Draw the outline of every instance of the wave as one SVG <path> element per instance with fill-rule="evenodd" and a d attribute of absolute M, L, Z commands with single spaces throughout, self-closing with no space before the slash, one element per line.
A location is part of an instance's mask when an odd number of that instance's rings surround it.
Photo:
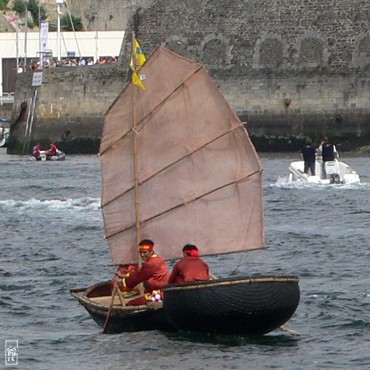
<path fill-rule="evenodd" d="M 330 184 L 326 185 L 304 182 L 289 182 L 287 177 L 278 177 L 275 183 L 269 185 L 270 188 L 296 189 L 308 189 L 306 188 L 315 189 L 335 189 L 348 190 L 346 189 L 355 190 L 370 190 L 370 183 L 363 183 L 347 185 L 339 184 Z"/>
<path fill-rule="evenodd" d="M 7 211 L 12 210 L 28 211 L 29 210 L 40 210 L 44 211 L 67 210 L 79 211 L 84 210 L 96 210 L 100 209 L 101 199 L 99 198 L 80 197 L 82 198 L 75 198 L 55 199 L 43 200 L 32 198 L 25 200 L 16 200 L 12 199 L 6 200 L 0 200 L 0 209 Z"/>

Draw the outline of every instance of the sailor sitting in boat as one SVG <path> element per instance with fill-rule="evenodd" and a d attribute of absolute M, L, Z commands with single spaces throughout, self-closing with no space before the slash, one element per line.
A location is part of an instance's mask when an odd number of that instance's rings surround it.
<path fill-rule="evenodd" d="M 174 265 L 169 281 L 169 283 L 178 283 L 194 281 L 208 280 L 210 279 L 209 270 L 209 266 L 199 256 L 199 252 L 197 246 L 190 244 L 188 244 L 183 247 L 183 258 Z"/>
<path fill-rule="evenodd" d="M 142 267 L 138 270 L 132 269 L 126 269 L 119 268 L 116 273 L 116 277 L 112 281 L 118 283 L 120 290 L 125 292 L 133 290 L 139 283 L 144 283 L 145 292 L 145 296 L 141 296 L 130 301 L 126 304 L 129 306 L 145 305 L 148 301 L 152 301 L 152 297 L 155 297 L 164 285 L 168 283 L 170 275 L 166 262 L 163 258 L 155 254 L 154 247 L 154 242 L 148 239 L 144 239 L 139 244 L 139 253 L 143 263 Z"/>
<path fill-rule="evenodd" d="M 41 155 L 40 150 L 41 152 L 40 144 L 38 144 L 34 146 L 32 152 L 32 156 L 35 157 L 36 160 L 42 160 Z"/>
<path fill-rule="evenodd" d="M 54 143 L 51 143 L 50 145 L 50 149 L 46 151 L 46 156 L 50 157 L 53 156 L 57 155 L 58 148 L 57 147 Z"/>

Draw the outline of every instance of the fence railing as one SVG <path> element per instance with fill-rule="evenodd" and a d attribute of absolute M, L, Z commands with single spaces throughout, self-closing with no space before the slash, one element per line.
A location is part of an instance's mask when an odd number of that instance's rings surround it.
<path fill-rule="evenodd" d="M 13 104 L 14 102 L 14 92 L 9 92 L 11 93 L 4 93 L 1 95 L 0 96 L 0 105 L 7 104 Z"/>

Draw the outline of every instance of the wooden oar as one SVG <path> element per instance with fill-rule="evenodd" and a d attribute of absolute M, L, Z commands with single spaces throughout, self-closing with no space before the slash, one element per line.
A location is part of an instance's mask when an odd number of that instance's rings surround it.
<path fill-rule="evenodd" d="M 103 334 L 105 334 L 107 329 L 111 314 L 111 313 L 113 306 L 116 293 L 117 283 L 116 281 L 113 287 L 111 302 L 109 308 L 105 322 L 103 329 Z"/>
<path fill-rule="evenodd" d="M 119 287 L 117 285 L 116 288 L 115 288 L 120 300 L 122 306 L 123 306 L 127 305 L 125 304 L 125 300 L 121 291 Z"/>

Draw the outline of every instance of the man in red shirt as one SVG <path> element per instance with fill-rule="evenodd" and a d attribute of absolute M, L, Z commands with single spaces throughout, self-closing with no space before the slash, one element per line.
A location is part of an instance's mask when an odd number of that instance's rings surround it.
<path fill-rule="evenodd" d="M 139 305 L 146 304 L 149 296 L 155 291 L 160 291 L 163 286 L 168 283 L 170 274 L 165 260 L 161 257 L 155 254 L 154 247 L 154 242 L 148 239 L 144 239 L 139 244 L 139 253 L 143 263 L 140 270 L 131 269 L 126 271 L 119 268 L 116 275 L 121 290 L 133 290 L 138 284 L 143 283 L 144 285 L 145 291 L 148 295 L 147 297 L 143 296 L 129 301 L 127 305 Z"/>
<path fill-rule="evenodd" d="M 210 278 L 208 265 L 199 257 L 199 252 L 197 246 L 190 244 L 188 244 L 183 247 L 183 257 L 180 261 L 176 263 L 174 267 L 171 275 L 169 279 L 169 283 L 178 283 L 196 281 L 205 280 L 209 280 Z"/>
<path fill-rule="evenodd" d="M 49 156 L 55 156 L 57 153 L 57 146 L 55 144 L 51 143 L 50 145 L 50 149 L 46 151 L 46 155 Z"/>

